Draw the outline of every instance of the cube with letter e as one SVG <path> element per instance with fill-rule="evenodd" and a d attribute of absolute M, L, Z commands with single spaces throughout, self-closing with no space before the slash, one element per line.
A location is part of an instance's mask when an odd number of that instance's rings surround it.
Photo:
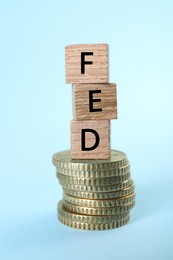
<path fill-rule="evenodd" d="M 74 116 L 75 120 L 88 120 L 117 119 L 117 103 L 116 84 L 112 83 L 105 83 L 103 84 L 74 84 L 73 87 L 73 108 Z"/>

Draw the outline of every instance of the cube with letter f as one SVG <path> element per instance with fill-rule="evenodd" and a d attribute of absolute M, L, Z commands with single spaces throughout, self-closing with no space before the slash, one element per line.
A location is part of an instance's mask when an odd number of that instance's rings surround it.
<path fill-rule="evenodd" d="M 66 83 L 72 83 L 70 84 L 77 83 L 108 83 L 109 80 L 108 75 L 108 45 L 106 44 L 77 44 L 73 45 L 70 45 L 66 46 L 65 52 L 66 60 Z"/>

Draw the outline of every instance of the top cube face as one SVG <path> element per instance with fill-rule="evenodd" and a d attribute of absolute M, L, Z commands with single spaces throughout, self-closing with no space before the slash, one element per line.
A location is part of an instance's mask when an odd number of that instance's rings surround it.
<path fill-rule="evenodd" d="M 77 83 L 107 83 L 109 82 L 108 73 L 108 44 L 75 44 L 77 45 L 72 45 L 66 46 L 65 50 L 66 64 L 66 83 L 72 83 L 70 84 Z"/>

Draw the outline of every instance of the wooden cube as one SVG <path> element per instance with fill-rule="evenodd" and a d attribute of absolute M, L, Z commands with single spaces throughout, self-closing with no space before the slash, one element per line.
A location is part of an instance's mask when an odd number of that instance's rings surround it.
<path fill-rule="evenodd" d="M 110 157 L 110 121 L 108 120 L 98 120 L 78 121 L 72 120 L 71 123 L 71 158 L 74 159 L 109 159 Z"/>
<path fill-rule="evenodd" d="M 75 44 L 77 45 L 72 45 L 66 46 L 65 51 L 65 57 L 66 75 L 66 83 L 108 83 L 109 79 L 108 78 L 108 45 L 106 44 Z"/>
<path fill-rule="evenodd" d="M 73 87 L 73 108 L 74 116 L 75 120 L 89 120 L 116 119 L 117 117 L 117 101 L 116 88 L 116 84 L 110 83 L 104 84 L 74 84 Z"/>

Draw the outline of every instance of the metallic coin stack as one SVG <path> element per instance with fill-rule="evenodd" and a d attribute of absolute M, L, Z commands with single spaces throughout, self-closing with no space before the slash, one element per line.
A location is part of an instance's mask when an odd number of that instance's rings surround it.
<path fill-rule="evenodd" d="M 59 152 L 53 155 L 53 163 L 56 167 L 56 174 L 60 184 L 62 185 L 63 191 L 63 199 L 58 204 L 58 219 L 65 225 L 75 228 L 87 230 L 103 230 L 116 228 L 127 224 L 130 218 L 130 211 L 135 204 L 135 187 L 130 175 L 130 164 L 125 153 L 115 150 L 111 150 L 111 158 L 108 160 L 72 160 L 71 158 L 70 151 Z"/>

